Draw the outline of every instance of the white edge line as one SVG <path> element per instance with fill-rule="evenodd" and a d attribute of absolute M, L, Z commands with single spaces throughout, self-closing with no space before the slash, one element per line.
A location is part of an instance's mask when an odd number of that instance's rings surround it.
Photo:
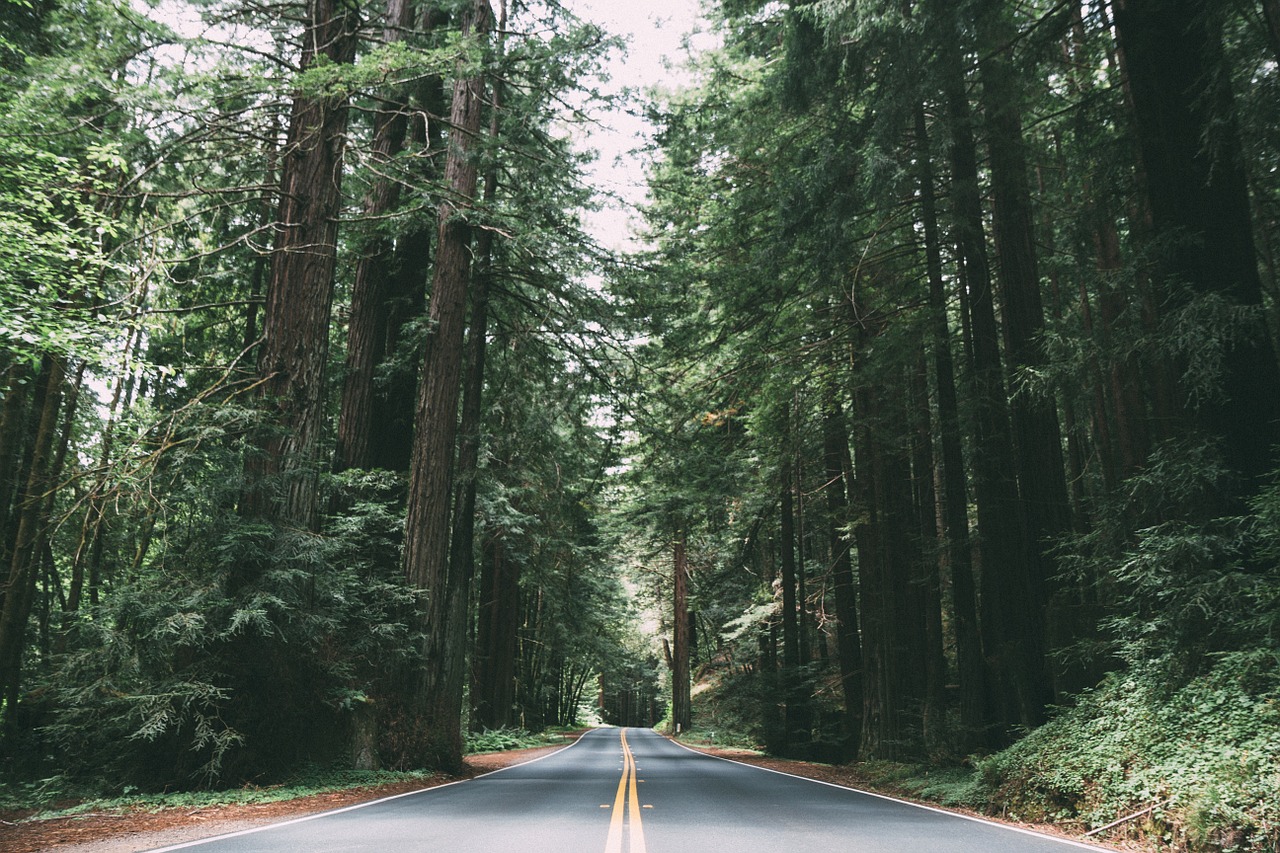
<path fill-rule="evenodd" d="M 265 831 L 276 829 L 373 806 L 403 798 L 430 792 L 476 780 L 517 767 L 534 763 L 543 760 L 573 747 L 585 737 L 586 733 L 572 742 L 550 753 L 469 778 L 407 792 L 331 810 L 319 812 L 301 817 L 242 830 L 199 839 L 159 848 L 149 849 L 144 853 L 166 853 Z"/>
<path fill-rule="evenodd" d="M 711 758 L 804 781 L 852 792 L 948 816 L 1027 835 L 1087 850 L 1115 852 L 1115 848 L 1106 847 L 1063 838 L 1032 830 L 958 812 L 914 802 L 862 789 L 797 775 L 701 751 L 666 736 L 665 739 L 688 751 Z"/>

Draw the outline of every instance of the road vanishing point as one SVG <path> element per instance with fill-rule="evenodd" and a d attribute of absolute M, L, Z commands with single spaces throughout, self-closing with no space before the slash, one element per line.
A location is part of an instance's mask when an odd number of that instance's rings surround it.
<path fill-rule="evenodd" d="M 1072 849 L 1105 849 L 759 768 L 694 752 L 646 729 L 602 729 L 590 731 L 570 746 L 542 758 L 465 781 L 237 833 L 160 848 L 152 853 L 186 850 L 208 853 L 335 853 L 339 851 L 385 851 L 403 853 L 777 853 L 815 849 L 830 853 L 1066 853 Z"/>

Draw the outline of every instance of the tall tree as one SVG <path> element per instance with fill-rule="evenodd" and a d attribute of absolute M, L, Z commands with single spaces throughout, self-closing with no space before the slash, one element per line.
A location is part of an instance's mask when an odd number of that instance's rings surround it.
<path fill-rule="evenodd" d="M 1251 312 L 1246 322 L 1230 332 L 1213 332 L 1222 351 L 1220 391 L 1204 399 L 1205 388 L 1181 388 L 1203 430 L 1220 440 L 1227 465 L 1243 479 L 1242 492 L 1253 493 L 1274 463 L 1274 446 L 1280 435 L 1280 374 L 1273 345 L 1258 316 L 1262 298 L 1250 205 L 1232 88 L 1223 53 L 1220 13 L 1216 4 L 1202 0 L 1126 0 L 1115 5 L 1115 19 L 1129 87 L 1158 254 L 1157 264 L 1169 312 L 1187 306 L 1193 298 L 1221 300 Z"/>
<path fill-rule="evenodd" d="M 337 431 L 336 468 L 399 467 L 399 460 L 408 458 L 408 447 L 398 448 L 400 436 L 389 429 L 400 417 L 397 397 L 405 394 L 401 383 L 379 382 L 376 373 L 390 360 L 410 313 L 404 304 L 417 305 L 426 284 L 430 245 L 430 233 L 413 223 L 411 234 L 396 233 L 405 227 L 402 217 L 395 217 L 407 177 L 397 172 L 394 164 L 408 137 L 416 155 L 430 161 L 435 141 L 423 125 L 430 121 L 415 114 L 415 106 L 435 115 L 442 111 L 443 80 L 430 73 L 416 85 L 380 94 L 381 104 L 374 117 L 370 154 L 375 171 L 362 204 L 362 217 L 368 224 L 369 232 L 362 241 L 353 279 L 346 361 Z M 384 45 L 395 45 L 411 36 L 416 23 L 427 36 L 440 25 L 444 13 L 428 4 L 420 9 L 408 0 L 388 0 L 382 39 Z M 410 88 L 419 97 L 410 100 Z"/>
<path fill-rule="evenodd" d="M 302 90 L 294 97 L 286 144 L 280 155 L 281 187 L 258 366 L 263 381 L 260 392 L 273 409 L 274 419 L 246 468 L 250 483 L 241 509 L 246 516 L 282 521 L 311 531 L 319 522 L 318 470 L 324 424 L 327 356 L 337 254 L 337 235 L 342 201 L 341 183 L 348 116 L 347 95 Z M 301 74 L 325 64 L 344 65 L 354 60 L 359 17 L 355 9 L 341 0 L 309 0 L 299 68 Z M 232 582 L 240 585 L 253 579 L 241 573 Z M 270 481 L 278 474 L 284 482 Z"/>
<path fill-rule="evenodd" d="M 688 602 L 689 570 L 686 533 L 681 531 L 676 534 L 673 550 L 672 572 L 674 589 L 672 627 L 673 635 L 671 668 L 672 684 L 672 723 L 677 733 L 688 730 L 692 727 L 690 653 L 690 615 Z"/>
<path fill-rule="evenodd" d="M 445 178 L 450 196 L 439 206 L 437 246 L 422 373 L 415 418 L 415 436 L 410 478 L 404 558 L 407 579 L 425 593 L 423 672 L 415 677 L 417 720 L 412 754 L 427 765 L 456 771 L 462 765 L 461 721 L 466 637 L 451 614 L 468 600 L 469 580 L 454 574 L 449 557 L 455 446 L 467 301 L 471 278 L 471 226 L 466 208 L 475 202 L 478 179 L 476 158 L 483 115 L 484 76 L 473 53 L 459 60 L 453 91 Z M 494 19 L 488 0 L 475 0 L 463 15 L 461 31 L 470 51 L 482 50 Z"/>

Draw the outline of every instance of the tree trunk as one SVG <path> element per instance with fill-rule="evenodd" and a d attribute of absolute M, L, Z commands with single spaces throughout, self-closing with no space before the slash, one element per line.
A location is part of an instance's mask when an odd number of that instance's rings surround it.
<path fill-rule="evenodd" d="M 454 84 L 446 178 L 450 196 L 440 205 L 437 252 L 422 373 L 418 398 L 406 525 L 405 568 L 408 583 L 425 592 L 423 671 L 416 690 L 418 711 L 415 759 L 428 766 L 457 772 L 462 766 L 461 711 L 466 636 L 450 615 L 467 600 L 467 580 L 455 575 L 450 562 L 450 520 L 463 342 L 470 274 L 471 230 L 464 207 L 475 199 L 478 180 L 475 156 L 482 120 L 484 78 L 479 74 L 465 76 L 466 66 L 459 61 L 459 76 Z M 492 13 L 487 0 L 476 0 L 463 19 L 463 38 L 485 37 L 492 27 Z"/>
<path fill-rule="evenodd" d="M 62 399 L 65 369 L 61 359 L 46 355 L 37 382 L 35 407 L 38 417 L 35 421 L 30 454 L 17 507 L 13 542 L 7 550 L 9 556 L 0 611 L 0 699 L 4 704 L 6 725 L 13 726 L 20 692 L 22 655 L 25 647 L 26 630 L 33 599 L 42 538 L 47 520 L 46 493 L 50 484 L 51 454 L 58 431 L 58 414 Z"/>
<path fill-rule="evenodd" d="M 1001 294 L 1001 315 L 1009 373 L 1016 378 L 1010 405 L 1019 488 L 1026 511 L 1033 563 L 1031 581 L 1037 605 L 1043 607 L 1051 597 L 1055 570 L 1047 553 L 1052 539 L 1068 531 L 1071 525 L 1059 420 L 1052 395 L 1024 390 L 1016 377 L 1020 372 L 1042 370 L 1047 362 L 1043 341 L 1045 322 L 1032 209 L 1020 113 L 1020 95 L 1008 58 L 1002 54 L 1012 40 L 998 10 L 980 28 L 995 30 L 987 36 L 985 49 L 992 52 L 982 63 L 980 71 L 989 152 L 994 214 L 992 219 Z"/>
<path fill-rule="evenodd" d="M 519 563 L 506 558 L 502 531 L 496 531 L 486 544 L 480 579 L 474 674 L 472 691 L 473 705 L 472 723 L 474 729 L 496 729 L 514 725 L 513 712 L 515 701 L 516 662 L 521 614 L 519 591 Z"/>
<path fill-rule="evenodd" d="M 977 614 L 977 598 L 969 528 L 968 501 L 961 432 L 942 259 L 932 161 L 924 106 L 916 105 L 915 118 L 921 211 L 929 288 L 928 306 L 934 377 L 937 388 L 938 428 L 942 467 L 943 532 L 946 540 L 945 560 L 950 572 L 953 626 L 955 633 L 960 725 L 958 749 L 966 755 L 978 746 L 987 721 L 986 681 Z"/>
<path fill-rule="evenodd" d="M 375 383 L 375 373 L 393 355 L 403 327 L 412 312 L 405 303 L 420 304 L 431 237 L 424 228 L 391 240 L 382 221 L 394 213 L 401 197 L 401 182 L 394 178 L 374 179 L 363 202 L 363 214 L 374 230 L 365 238 L 355 270 L 350 313 L 346 365 L 337 432 L 336 469 L 381 467 L 391 470 L 407 470 L 411 447 L 412 391 L 399 382 Z M 407 136 L 416 147 L 430 152 L 436 145 L 420 117 L 412 116 L 404 92 L 389 93 L 387 106 L 376 114 L 371 156 L 376 163 L 389 164 L 402 150 Z M 415 5 L 407 0 L 388 0 L 383 41 L 389 44 L 400 41 L 414 22 Z M 443 108 L 441 78 L 429 75 L 417 88 L 426 110 L 437 115 Z M 444 16 L 425 9 L 421 16 L 424 29 L 429 30 L 440 23 Z M 397 399 L 408 395 L 407 413 L 399 411 L 406 406 Z"/>
<path fill-rule="evenodd" d="M 1197 0 L 1124 0 L 1115 4 L 1115 21 L 1125 67 L 1157 245 L 1165 248 L 1158 265 L 1168 303 L 1175 307 L 1187 304 L 1184 288 L 1193 296 L 1215 296 L 1237 306 L 1258 309 L 1258 321 L 1225 345 L 1218 399 L 1200 404 L 1194 415 L 1204 431 L 1219 439 L 1227 466 L 1242 478 L 1236 496 L 1225 496 L 1229 504 L 1256 491 L 1274 465 L 1273 446 L 1280 436 L 1280 367 L 1261 318 L 1262 299 L 1242 153 L 1221 37 L 1207 3 Z M 1190 400 L 1206 389 L 1183 388 Z"/>
<path fill-rule="evenodd" d="M 30 392 L 37 380 L 26 363 L 14 361 L 5 370 L 3 406 L 0 410 L 0 566 L 8 567 L 12 559 L 12 546 L 18 521 L 22 482 L 22 460 L 26 455 L 26 447 L 31 435 L 27 427 Z M 0 590 L 0 600 L 4 596 Z"/>
<path fill-rule="evenodd" d="M 781 674 L 785 706 L 784 715 L 785 748 L 790 755 L 802 756 L 809 746 L 811 718 L 808 697 L 801 670 L 802 658 L 797 592 L 797 577 L 793 470 L 789 460 L 783 466 L 781 473 L 782 486 L 780 512 L 780 572 L 782 591 L 782 605 L 783 663 Z"/>
<path fill-rule="evenodd" d="M 281 153 L 281 197 L 264 314 L 264 341 L 258 364 L 262 392 L 274 410 L 275 420 L 247 465 L 248 490 L 242 503 L 242 514 L 313 530 L 318 525 L 318 468 L 324 419 L 324 390 L 336 260 L 337 230 L 342 201 L 340 188 L 348 112 L 347 98 L 343 95 L 320 97 L 300 93 L 294 99 L 286 148 Z M 340 64 L 353 61 L 356 45 L 357 14 L 339 0 L 310 0 L 301 66 L 304 71 L 320 62 Z M 253 580 L 253 569 L 238 571 L 231 581 L 233 589 Z"/>
<path fill-rule="evenodd" d="M 845 470 L 844 460 L 849 454 L 843 414 L 837 400 L 831 399 L 823 423 L 824 451 L 827 485 L 826 490 L 829 515 L 829 532 L 837 623 L 836 627 L 837 651 L 845 709 L 845 733 L 853 754 L 847 757 L 851 760 L 855 759 L 862 726 L 862 654 L 857 611 L 857 594 L 853 573 L 850 545 L 842 536 L 841 529 L 851 521 L 845 481 L 853 473 Z"/>
<path fill-rule="evenodd" d="M 1071 517 L 1062 447 L 1061 428 L 1053 395 L 1024 388 L 1018 378 L 1021 372 L 1042 370 L 1047 362 L 1043 341 L 1045 325 L 1033 216 L 1020 113 L 1020 93 L 1006 52 L 1014 40 L 1001 8 L 979 19 L 985 57 L 980 66 L 994 208 L 993 227 L 1001 289 L 1001 317 L 1009 372 L 1016 384 L 1009 404 L 1013 433 L 1014 460 L 1026 542 L 1025 570 L 1011 569 L 1024 577 L 1032 597 L 1018 605 L 1025 615 L 1016 622 L 1022 633 L 1014 639 L 1023 650 L 1026 683 L 1019 693 L 1021 719 L 1026 725 L 1042 722 L 1046 705 L 1054 698 L 1046 644 L 1049 609 L 1064 606 L 1057 588 L 1057 569 L 1052 554 L 1057 539 L 1071 530 Z"/>
<path fill-rule="evenodd" d="M 859 425 L 855 443 L 857 501 L 853 514 L 858 520 L 855 527 L 862 640 L 863 705 L 859 752 L 860 759 L 892 759 L 894 750 L 892 700 L 887 688 L 886 673 L 890 666 L 885 594 L 883 578 L 886 572 L 883 539 L 884 532 L 877 495 L 877 472 L 874 460 L 880 449 L 874 442 L 871 422 L 875 416 L 870 395 L 860 389 L 854 392 L 854 421 Z"/>
<path fill-rule="evenodd" d="M 915 637 L 923 660 L 923 692 L 921 698 L 922 735 L 927 749 L 944 746 L 947 672 L 943 633 L 941 573 L 940 559 L 943 552 L 935 479 L 932 418 L 928 390 L 928 372 L 925 352 L 921 344 L 911 378 L 914 424 L 911 445 L 913 497 L 920 545 L 912 550 L 917 557 L 918 573 L 912 580 L 922 617 L 922 631 Z"/>
<path fill-rule="evenodd" d="M 1028 568 L 1030 561 L 1023 507 L 1018 495 L 1013 446 L 986 243 L 972 120 L 958 48 L 953 46 L 943 51 L 952 148 L 955 216 L 968 292 L 967 306 L 973 340 L 971 377 L 975 414 L 973 465 L 982 561 L 981 624 L 984 652 L 1001 701 L 1000 717 L 1008 725 L 1038 725 L 1050 696 L 1043 663 L 1043 613 L 1026 603 L 1037 601 Z"/>
<path fill-rule="evenodd" d="M 468 589 L 474 575 L 475 523 L 485 368 L 489 289 L 493 271 L 493 230 L 484 228 L 477 237 L 475 255 L 478 262 L 473 280 L 471 304 L 471 322 L 466 343 L 467 376 L 465 380 L 460 428 L 460 446 L 458 462 L 458 493 L 455 499 L 456 515 L 454 522 L 450 572 Z M 490 140 L 498 139 L 502 104 L 502 85 L 495 77 L 491 100 Z M 486 206 L 493 204 L 497 191 L 497 169 L 491 166 L 485 177 L 483 196 Z M 457 596 L 458 606 L 452 616 L 459 623 L 452 630 L 466 632 L 466 605 L 469 597 Z M 502 34 L 506 27 L 506 6 L 503 2 L 498 23 L 500 59 Z"/>
<path fill-rule="evenodd" d="M 336 470 L 372 467 L 374 438 L 377 421 L 374 372 L 386 358 L 387 328 L 393 246 L 380 221 L 389 215 L 399 203 L 400 183 L 394 179 L 376 178 L 372 182 L 362 204 L 363 218 L 371 222 L 372 232 L 361 242 L 352 291 L 345 372 L 337 431 Z M 408 124 L 407 109 L 397 94 L 390 94 L 385 105 L 375 115 L 370 159 L 384 169 L 402 149 Z M 414 17 L 413 4 L 406 0 L 388 0 L 383 40 L 387 44 L 399 43 Z"/>
<path fill-rule="evenodd" d="M 676 733 L 689 731 L 692 725 L 688 592 L 689 568 L 687 558 L 687 546 L 686 535 L 683 530 L 678 532 L 674 545 L 673 572 L 674 587 L 672 628 L 673 632 L 672 669 L 672 724 Z"/>

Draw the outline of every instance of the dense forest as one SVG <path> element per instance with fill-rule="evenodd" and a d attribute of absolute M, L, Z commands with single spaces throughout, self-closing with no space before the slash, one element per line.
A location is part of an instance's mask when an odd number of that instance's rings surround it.
<path fill-rule="evenodd" d="M 688 84 L 620 104 L 600 83 L 623 44 L 558 0 L 204 1 L 2 0 L 0 21 L 0 761 L 11 784 L 151 789 L 275 780 L 308 765 L 459 769 L 467 731 L 605 723 L 730 730 L 778 754 L 824 761 L 960 768 L 968 805 L 1098 827 L 1141 809 L 1146 830 L 1176 849 L 1273 850 L 1280 841 L 1280 271 L 1280 5 L 1274 0 L 860 0 L 708 0 L 702 6 L 715 46 L 689 58 Z M 642 109 L 652 127 L 641 250 L 608 251 L 583 223 L 603 199 L 588 173 L 596 115 Z"/>

